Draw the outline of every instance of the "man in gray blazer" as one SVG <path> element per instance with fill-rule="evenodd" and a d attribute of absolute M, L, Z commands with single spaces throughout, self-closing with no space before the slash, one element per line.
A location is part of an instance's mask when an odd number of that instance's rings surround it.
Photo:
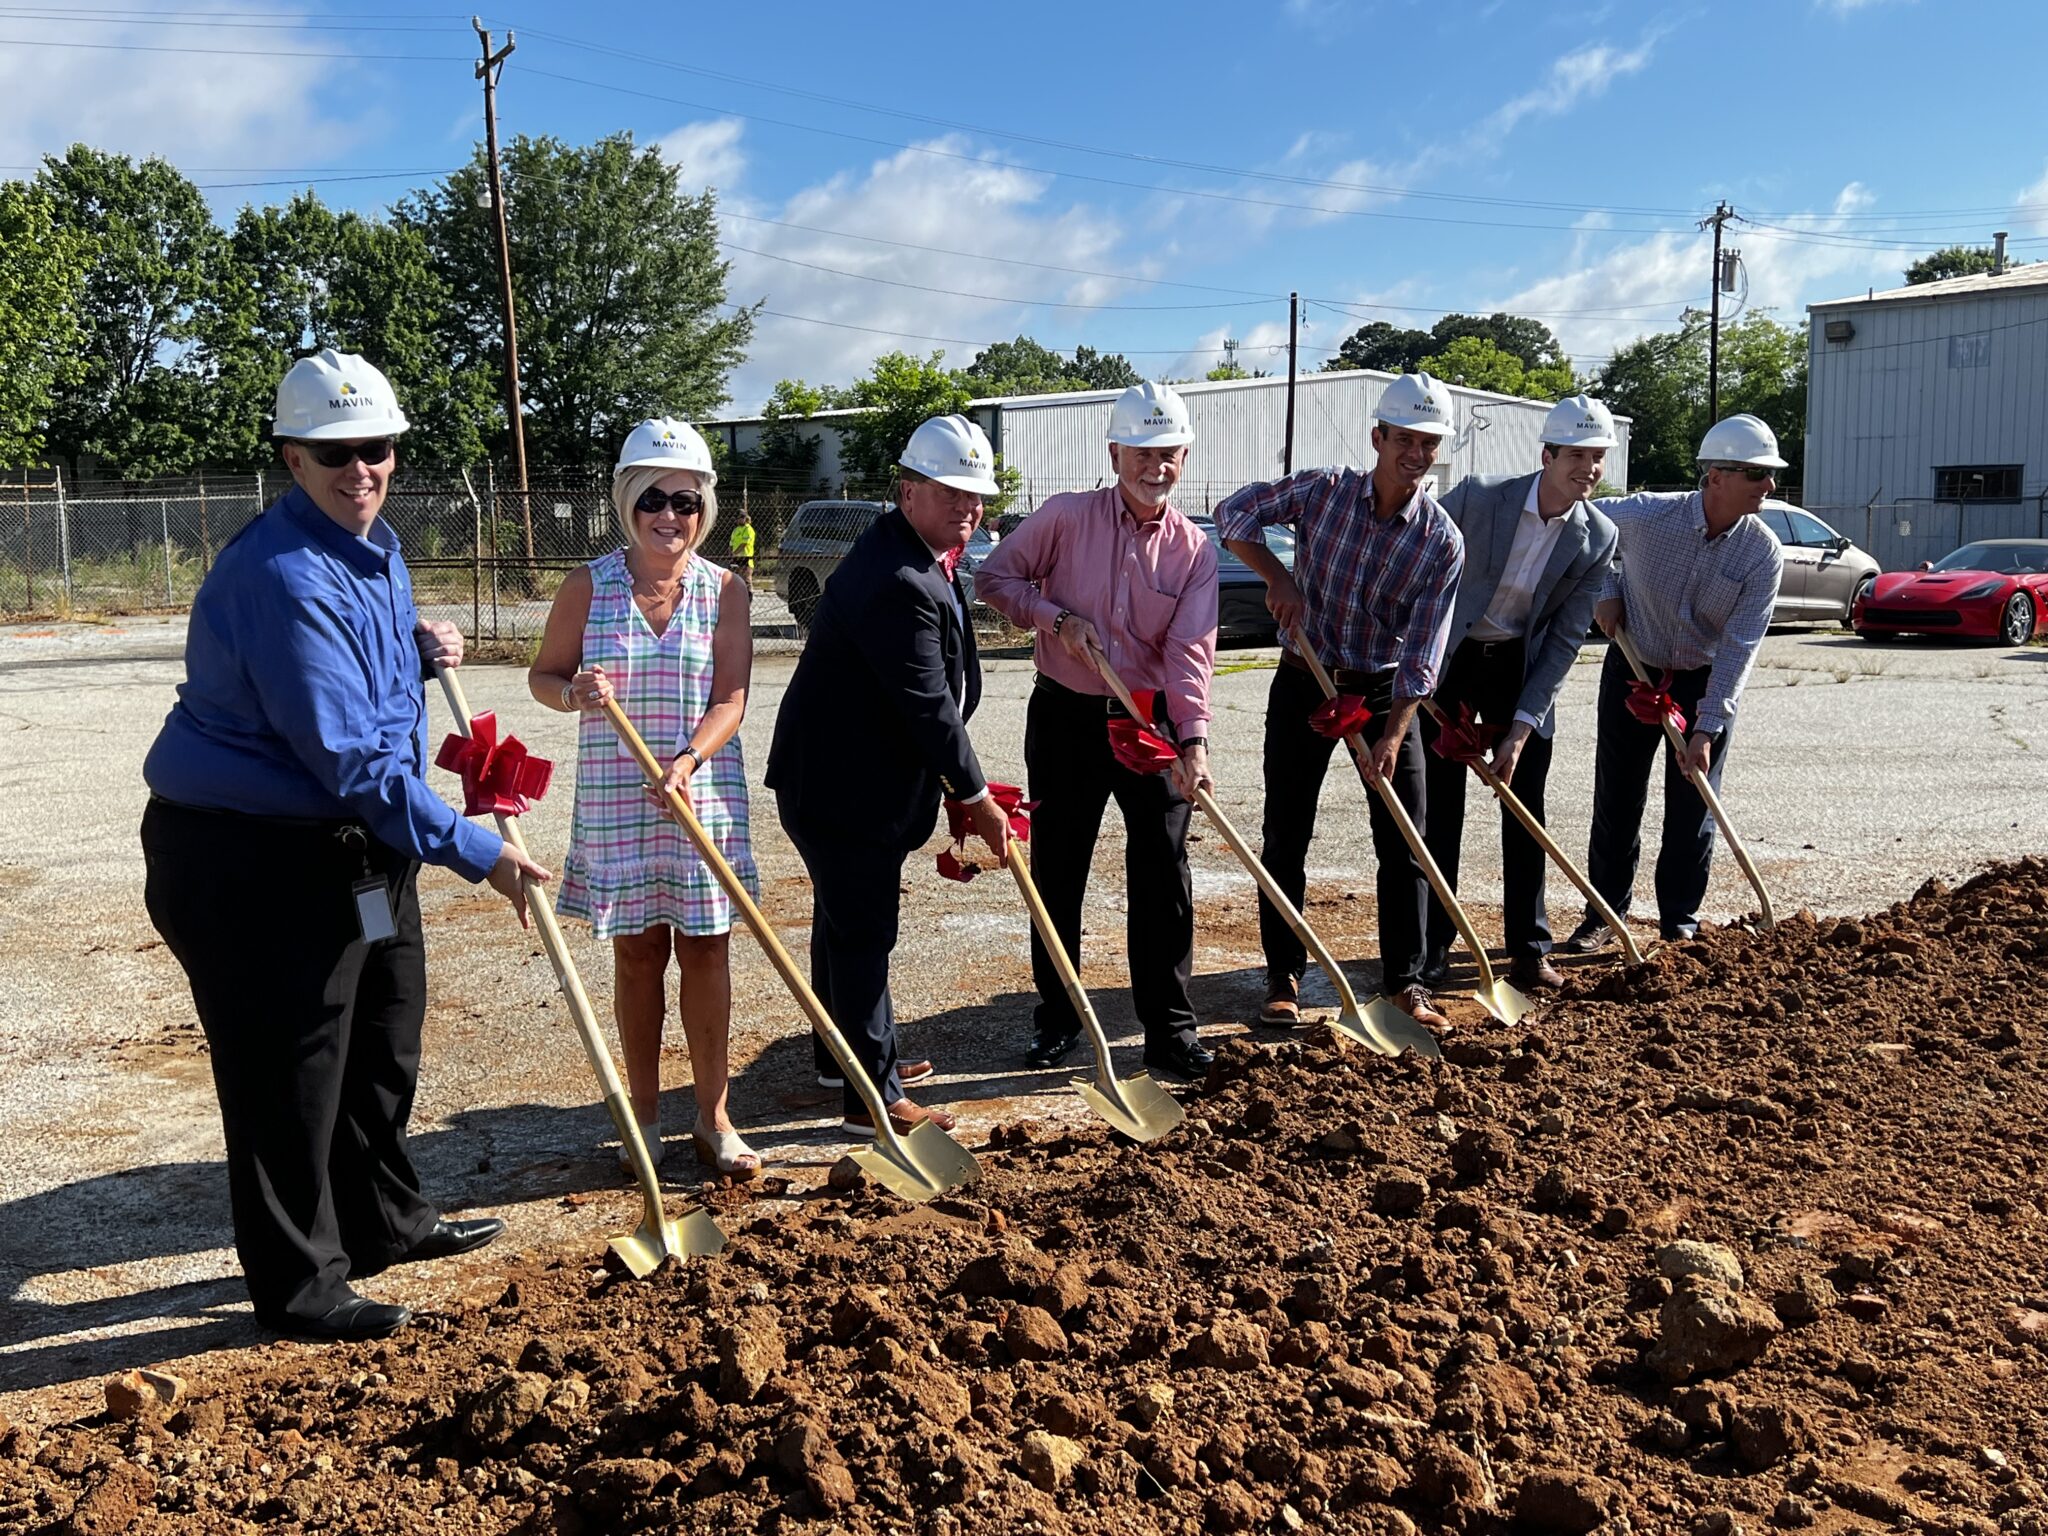
<path fill-rule="evenodd" d="M 1605 454 L 1618 441 L 1606 406 L 1582 393 L 1556 405 L 1544 423 L 1541 471 L 1517 477 L 1467 477 L 1441 501 L 1465 539 L 1467 564 L 1452 618 L 1448 653 L 1435 701 L 1455 721 L 1465 707 L 1483 724 L 1503 729 L 1490 764 L 1540 822 L 1544 814 L 1544 789 L 1552 754 L 1555 700 L 1587 634 L 1617 543 L 1616 527 L 1589 502 L 1603 474 Z M 1546 957 L 1553 944 L 1544 897 L 1545 855 L 1526 829 L 1502 807 L 1504 925 L 1511 983 L 1524 990 L 1557 987 L 1562 979 Z M 1449 882 L 1457 882 L 1468 766 L 1436 753 L 1433 732 L 1426 732 L 1427 846 Z M 1430 908 L 1423 975 L 1425 985 L 1442 985 L 1454 928 L 1439 903 Z"/>

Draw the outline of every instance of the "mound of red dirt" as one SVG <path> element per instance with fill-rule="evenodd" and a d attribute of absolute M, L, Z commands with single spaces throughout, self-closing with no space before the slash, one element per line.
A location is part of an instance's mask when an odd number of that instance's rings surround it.
<path fill-rule="evenodd" d="M 496 1303 L 433 1316 L 379 1347 L 262 1352 L 179 1400 L 38 1433 L 0 1427 L 0 1532 L 264 1532 L 1284 1531 L 1534 1533 L 1900 1529 L 1965 1536 L 2048 1532 L 2048 1228 L 2048 864 L 2028 859 L 1858 921 L 1795 917 L 1762 934 L 1730 929 L 1662 950 L 1638 971 L 1588 970 L 1520 1029 L 1456 1035 L 1443 1062 L 1380 1059 L 1315 1030 L 1271 1043 L 1229 1041 L 1181 1131 L 1150 1147 L 1025 1123 L 994 1133 L 975 1187 L 918 1210 L 861 1189 L 761 1204 L 723 1195 L 728 1252 L 639 1281 L 570 1260 L 514 1274 Z"/>

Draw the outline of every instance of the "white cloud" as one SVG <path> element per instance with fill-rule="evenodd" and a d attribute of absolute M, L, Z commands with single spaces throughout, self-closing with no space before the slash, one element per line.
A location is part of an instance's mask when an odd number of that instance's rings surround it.
<path fill-rule="evenodd" d="M 2016 198 L 2016 223 L 2039 234 L 2048 235 L 2048 166 L 2044 166 L 2041 178 L 2021 191 Z"/>
<path fill-rule="evenodd" d="M 1632 49 L 1622 50 L 1606 44 L 1587 45 L 1554 59 L 1541 84 L 1505 103 L 1487 116 L 1474 137 L 1479 141 L 1490 141 L 1513 131 L 1523 120 L 1535 116 L 1558 116 L 1604 94 L 1615 81 L 1641 71 L 1649 64 L 1658 37 L 1654 33 Z"/>
<path fill-rule="evenodd" d="M 722 118 L 696 121 L 682 125 L 656 141 L 655 147 L 664 160 L 678 169 L 681 189 L 691 195 L 708 186 L 727 193 L 739 182 L 747 160 L 740 143 L 744 124 L 738 119 Z"/>
<path fill-rule="evenodd" d="M 1897 3 L 1913 4 L 1913 0 L 1813 0 L 1813 9 L 1840 16 L 1844 16 L 1883 5 Z"/>

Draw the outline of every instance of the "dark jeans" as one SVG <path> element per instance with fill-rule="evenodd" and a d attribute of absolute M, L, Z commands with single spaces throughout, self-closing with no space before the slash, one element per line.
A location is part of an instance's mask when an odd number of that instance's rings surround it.
<path fill-rule="evenodd" d="M 1333 751 L 1349 751 L 1311 728 L 1307 719 L 1324 700 L 1319 684 L 1305 669 L 1282 661 L 1270 686 L 1264 737 L 1265 795 L 1261 859 L 1284 894 L 1299 908 L 1306 889 L 1305 860 L 1314 831 L 1320 790 Z M 1417 982 L 1421 968 L 1425 910 L 1434 899 L 1422 870 L 1376 791 L 1366 788 L 1375 854 L 1383 988 L 1391 994 Z M 1270 981 L 1298 980 L 1306 967 L 1306 948 L 1263 894 L 1260 899 L 1260 932 Z M 1419 729 L 1412 723 L 1400 747 L 1393 779 L 1395 795 L 1421 832 L 1427 829 L 1424 763 Z M 1343 692 L 1362 693 L 1375 718 L 1364 730 L 1368 745 L 1377 738 L 1380 721 L 1392 705 L 1392 670 L 1365 678 L 1339 680 Z"/>
<path fill-rule="evenodd" d="M 406 1131 L 415 1089 L 426 993 L 416 862 L 366 836 L 345 844 L 336 827 L 182 808 L 152 799 L 142 820 L 146 907 L 152 922 L 187 974 L 206 1041 L 222 1115 L 237 1250 L 259 1319 L 316 1318 L 350 1295 L 348 1278 L 385 1268 L 409 1250 L 437 1220 L 406 1152 Z M 397 934 L 374 944 L 362 941 L 352 891 L 366 860 L 391 897 Z"/>
<path fill-rule="evenodd" d="M 1489 643 L 1468 639 L 1448 658 L 1436 696 L 1436 703 L 1455 721 L 1461 706 L 1469 706 L 1481 723 L 1503 730 L 1512 726 L 1525 671 L 1525 646 L 1519 639 Z M 1510 958 L 1541 957 L 1553 946 L 1544 893 L 1546 856 L 1538 843 L 1506 807 L 1501 804 L 1504 936 Z M 1448 882 L 1457 889 L 1468 782 L 1479 783 L 1469 766 L 1440 757 L 1433 748 L 1437 730 L 1433 723 L 1424 728 L 1429 816 L 1427 845 Z M 1544 793 L 1554 745 L 1549 739 L 1533 732 L 1524 744 L 1509 787 L 1540 824 L 1544 822 Z M 1441 903 L 1432 902 L 1428 910 L 1428 948 L 1433 952 L 1448 952 L 1457 934 Z M 1476 792 L 1492 801 L 1493 795 L 1480 784 Z"/>
<path fill-rule="evenodd" d="M 784 814 L 783 825 L 810 876 L 814 892 L 810 950 L 812 987 L 887 1106 L 903 1099 L 893 1005 L 888 986 L 890 958 L 898 938 L 902 871 L 908 851 L 849 839 L 844 834 L 801 826 Z M 813 1061 L 822 1075 L 841 1076 L 840 1068 L 814 1037 Z M 841 1093 L 845 1114 L 867 1113 L 850 1078 Z"/>
<path fill-rule="evenodd" d="M 1103 815 L 1112 796 L 1120 809 L 1125 829 L 1127 947 L 1134 1007 L 1149 1045 L 1195 1033 L 1195 1015 L 1187 993 L 1193 962 L 1194 919 L 1186 839 L 1192 807 L 1165 773 L 1138 775 L 1118 765 L 1108 741 L 1109 699 L 1076 693 L 1040 677 L 1028 703 L 1025 753 L 1033 811 L 1029 855 L 1031 871 L 1062 944 L 1078 970 L 1081 959 L 1082 906 Z M 1068 1033 L 1081 1025 L 1049 953 L 1034 926 L 1031 937 L 1034 978 L 1041 1000 L 1034 1019 L 1041 1032 Z"/>
<path fill-rule="evenodd" d="M 1699 908 L 1707 889 L 1716 827 L 1704 800 L 1679 767 L 1660 726 L 1644 724 L 1628 712 L 1625 702 L 1634 675 L 1619 647 L 1610 645 L 1600 678 L 1593 814 L 1587 871 L 1588 879 L 1619 915 L 1628 915 L 1641 848 L 1641 829 L 1652 763 L 1664 743 L 1664 794 L 1662 839 L 1655 870 L 1655 887 L 1660 925 L 1666 935 L 1697 925 Z M 1671 692 L 1691 723 L 1712 670 L 1704 667 L 1676 673 Z M 1732 725 L 1716 738 L 1707 778 L 1717 795 L 1733 732 Z M 1662 670 L 1650 667 L 1654 681 Z"/>

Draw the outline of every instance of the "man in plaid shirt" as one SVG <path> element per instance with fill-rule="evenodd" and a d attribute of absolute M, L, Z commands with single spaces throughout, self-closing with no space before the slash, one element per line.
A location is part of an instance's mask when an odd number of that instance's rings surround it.
<path fill-rule="evenodd" d="M 1335 743 L 1307 723 L 1324 695 L 1287 637 L 1299 624 L 1341 691 L 1362 696 L 1373 715 L 1371 761 L 1420 829 L 1426 827 L 1425 768 L 1416 712 L 1435 688 L 1465 554 L 1459 531 L 1421 484 L 1454 422 L 1449 390 L 1425 373 L 1405 375 L 1388 386 L 1377 404 L 1371 438 L 1377 461 L 1369 473 L 1349 468 L 1314 469 L 1240 489 L 1216 508 L 1217 530 L 1232 551 L 1267 582 L 1268 605 L 1283 635 L 1282 661 L 1269 691 L 1264 743 L 1265 801 L 1261 858 L 1289 899 L 1301 906 L 1320 790 Z M 1425 1027 L 1447 1024 L 1421 982 L 1425 912 L 1432 897 L 1426 877 L 1383 803 L 1375 796 L 1369 809 L 1376 859 L 1383 991 Z M 1283 1025 L 1299 1022 L 1299 980 L 1306 965 L 1305 947 L 1263 896 L 1259 919 L 1269 985 L 1260 1022 Z M 1291 574 L 1270 551 L 1260 530 L 1277 523 L 1291 524 L 1297 535 L 1296 568 Z"/>

